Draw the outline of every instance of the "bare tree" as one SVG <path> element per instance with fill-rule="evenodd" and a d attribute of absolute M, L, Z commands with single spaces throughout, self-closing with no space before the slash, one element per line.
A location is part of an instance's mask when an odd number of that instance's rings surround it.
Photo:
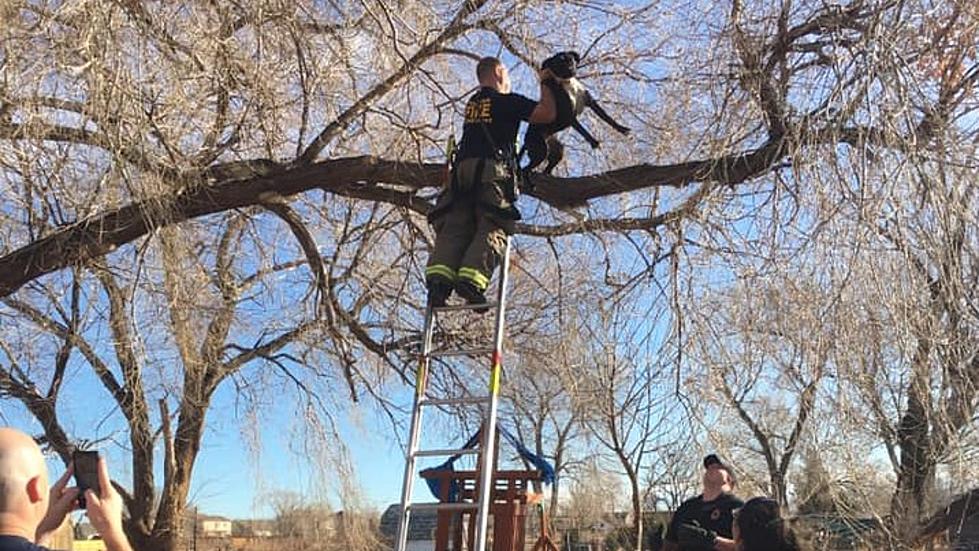
<path fill-rule="evenodd" d="M 671 417 L 675 412 L 671 398 L 664 390 L 669 386 L 662 383 L 665 367 L 657 358 L 654 352 L 658 343 L 647 336 L 644 345 L 637 346 L 630 344 L 638 340 L 626 337 L 632 333 L 631 317 L 620 313 L 611 319 L 600 314 L 588 321 L 596 325 L 587 329 L 592 338 L 590 361 L 594 363 L 589 366 L 576 391 L 577 398 L 585 409 L 584 419 L 592 437 L 611 456 L 610 460 L 624 477 L 629 488 L 634 544 L 638 550 L 643 542 L 643 524 L 644 498 L 643 475 L 650 455 L 656 453 L 673 437 Z"/>
<path fill-rule="evenodd" d="M 642 324 L 641 334 L 668 327 L 675 382 L 686 368 L 686 336 L 696 322 L 681 298 L 700 300 L 699 287 L 723 288 L 704 251 L 739 257 L 740 275 L 789 266 L 810 254 L 830 264 L 853 263 L 862 280 L 845 285 L 875 298 L 859 319 L 869 339 L 849 343 L 846 376 L 854 396 L 863 396 L 898 471 L 897 518 L 916 518 L 937 461 L 944 461 L 974 417 L 972 211 L 975 150 L 976 14 L 972 2 L 856 0 L 844 6 L 819 2 L 695 2 L 683 13 L 655 3 L 622 7 L 595 2 L 551 3 L 485 1 L 324 3 L 263 1 L 249 3 L 7 2 L 0 6 L 0 178 L 0 296 L 4 297 L 3 390 L 37 417 L 53 447 L 66 457 L 70 438 L 57 411 L 77 365 L 107 390 L 133 461 L 129 529 L 142 549 L 172 548 L 212 395 L 224 383 L 247 397 L 259 395 L 274 373 L 324 417 L 337 397 L 368 395 L 394 418 L 385 385 L 413 380 L 407 350 L 417 339 L 421 258 L 430 238 L 422 222 L 444 173 L 441 147 L 471 86 L 471 60 L 487 51 L 504 54 L 519 81 L 537 59 L 558 48 L 585 49 L 584 81 L 637 129 L 632 142 L 607 141 L 600 152 L 588 154 L 573 140 L 573 165 L 558 177 L 540 177 L 519 234 L 536 237 L 525 256 L 537 263 L 552 253 L 554 278 L 530 286 L 601 284 L 597 308 L 612 311 L 632 301 L 660 313 Z M 150 512 L 159 475 L 163 479 L 159 513 Z M 663 381 L 637 368 L 641 388 Z M 567 313 L 544 301 L 544 321 Z M 154 474 L 153 457 L 163 452 L 165 469 Z M 793 380 L 797 391 L 813 380 L 809 373 Z M 573 296 L 553 293 L 565 310 Z M 540 334 L 527 318 L 525 335 Z"/>
<path fill-rule="evenodd" d="M 816 285 L 777 279 L 770 282 L 749 280 L 750 291 L 738 289 L 717 301 L 705 300 L 707 316 L 695 322 L 699 332 L 690 337 L 697 340 L 695 361 L 705 367 L 703 372 L 694 371 L 688 385 L 689 392 L 717 405 L 722 410 L 718 417 L 736 419 L 748 432 L 736 431 L 732 440 L 723 444 L 740 455 L 759 454 L 768 472 L 768 493 L 783 504 L 788 504 L 788 474 L 815 410 L 821 383 L 831 367 L 830 357 L 836 331 L 833 313 L 835 297 L 822 297 Z"/>
<path fill-rule="evenodd" d="M 555 472 L 555 480 L 551 487 L 550 510 L 554 515 L 558 511 L 562 478 L 569 469 L 580 463 L 581 411 L 573 399 L 566 376 L 569 371 L 548 363 L 559 362 L 565 365 L 571 359 L 566 347 L 560 345 L 549 354 L 535 361 L 531 355 L 521 355 L 518 372 L 508 371 L 508 387 L 509 402 L 518 436 L 537 455 L 551 462 Z"/>
<path fill-rule="evenodd" d="M 854 349 L 856 355 L 850 377 L 855 384 L 854 392 L 865 407 L 895 469 L 898 481 L 891 508 L 898 534 L 905 540 L 914 527 L 932 508 L 937 466 L 952 461 L 969 443 L 965 431 L 975 423 L 977 389 L 979 385 L 978 344 L 975 337 L 977 314 L 973 307 L 976 273 L 975 194 L 972 177 L 958 168 L 936 165 L 926 171 L 915 169 L 906 174 L 908 190 L 920 190 L 915 197 L 904 198 L 897 194 L 886 200 L 902 223 L 899 230 L 893 216 L 866 221 L 870 237 L 884 251 L 868 268 L 875 271 L 866 288 L 865 313 L 859 320 L 866 328 Z"/>
<path fill-rule="evenodd" d="M 699 493 L 700 485 L 698 475 L 701 474 L 699 457 L 690 433 L 685 437 L 681 434 L 674 440 L 666 443 L 659 448 L 658 453 L 652 455 L 645 477 L 645 496 L 644 501 L 648 511 L 664 510 L 675 511 L 683 501 Z M 685 428 L 681 432 L 693 432 Z"/>
<path fill-rule="evenodd" d="M 579 528 L 586 529 L 592 525 L 604 519 L 621 504 L 619 498 L 621 494 L 621 479 L 601 466 L 592 458 L 583 463 L 580 467 L 576 468 L 569 487 L 567 513 L 571 518 L 573 525 Z"/>

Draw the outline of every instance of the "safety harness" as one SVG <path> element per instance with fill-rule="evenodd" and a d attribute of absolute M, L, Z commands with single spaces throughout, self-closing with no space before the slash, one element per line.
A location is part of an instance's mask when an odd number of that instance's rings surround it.
<path fill-rule="evenodd" d="M 482 130 L 487 141 L 493 150 L 495 155 L 490 159 L 496 162 L 501 162 L 507 165 L 509 177 L 502 187 L 503 196 L 511 205 L 507 208 L 503 208 L 498 205 L 482 201 L 478 203 L 503 219 L 516 221 L 522 218 L 520 211 L 516 208 L 515 203 L 519 195 L 519 184 L 518 179 L 520 175 L 517 165 L 517 159 L 512 150 L 509 155 L 501 148 L 497 146 L 485 122 L 479 121 L 479 126 Z M 450 164 L 450 177 L 449 188 L 456 196 L 464 195 L 459 183 L 456 156 L 454 151 L 448 160 Z M 488 157 L 479 157 L 472 178 L 470 193 L 478 194 Z M 428 220 L 432 222 L 444 213 L 451 205 L 453 201 L 449 201 L 432 209 L 428 215 Z M 458 200 L 457 196 L 453 200 Z"/>

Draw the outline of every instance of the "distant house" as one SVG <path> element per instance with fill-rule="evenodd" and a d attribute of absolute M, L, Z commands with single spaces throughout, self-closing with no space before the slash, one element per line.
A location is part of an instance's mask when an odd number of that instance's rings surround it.
<path fill-rule="evenodd" d="M 198 515 L 197 520 L 197 536 L 205 538 L 231 538 L 233 530 L 233 524 L 231 520 L 220 516 Z"/>
<path fill-rule="evenodd" d="M 411 513 L 407 545 L 407 551 L 430 551 L 434 549 L 437 518 L 437 511 L 416 511 Z M 395 545 L 401 511 L 401 504 L 392 504 L 385 510 L 380 519 L 379 530 L 383 539 L 393 549 Z"/>
<path fill-rule="evenodd" d="M 269 538 L 278 535 L 276 529 L 276 521 L 269 519 L 249 519 L 234 521 L 232 527 L 232 537 L 257 538 Z"/>
<path fill-rule="evenodd" d="M 551 523 L 562 548 L 574 551 L 597 551 L 603 549 L 607 538 L 618 529 L 631 525 L 632 519 L 631 513 L 625 512 L 612 512 L 605 514 L 599 519 L 583 524 L 572 516 L 560 515 L 554 516 Z"/>

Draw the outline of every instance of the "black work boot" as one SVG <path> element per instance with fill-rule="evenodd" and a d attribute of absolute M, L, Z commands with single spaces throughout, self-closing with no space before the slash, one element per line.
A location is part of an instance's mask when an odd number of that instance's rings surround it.
<path fill-rule="evenodd" d="M 427 283 L 428 291 L 428 301 L 431 306 L 436 307 L 445 307 L 447 300 L 453 290 L 452 284 L 441 280 L 434 280 Z"/>
<path fill-rule="evenodd" d="M 455 290 L 458 295 L 465 299 L 467 303 L 472 305 L 483 304 L 487 304 L 487 299 L 484 293 L 471 283 L 464 280 L 456 281 Z M 489 307 L 473 308 L 476 313 L 482 314 L 489 311 Z"/>

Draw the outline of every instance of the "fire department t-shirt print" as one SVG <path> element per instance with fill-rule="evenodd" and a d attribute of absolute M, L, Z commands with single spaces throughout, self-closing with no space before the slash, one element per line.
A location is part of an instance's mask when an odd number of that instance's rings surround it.
<path fill-rule="evenodd" d="M 459 158 L 486 157 L 499 148 L 511 155 L 520 122 L 528 119 L 536 106 L 536 102 L 517 93 L 502 94 L 492 88 L 482 88 L 467 101 L 465 113 L 464 136 L 460 145 Z M 487 131 L 492 139 L 492 143 L 486 138 Z"/>

